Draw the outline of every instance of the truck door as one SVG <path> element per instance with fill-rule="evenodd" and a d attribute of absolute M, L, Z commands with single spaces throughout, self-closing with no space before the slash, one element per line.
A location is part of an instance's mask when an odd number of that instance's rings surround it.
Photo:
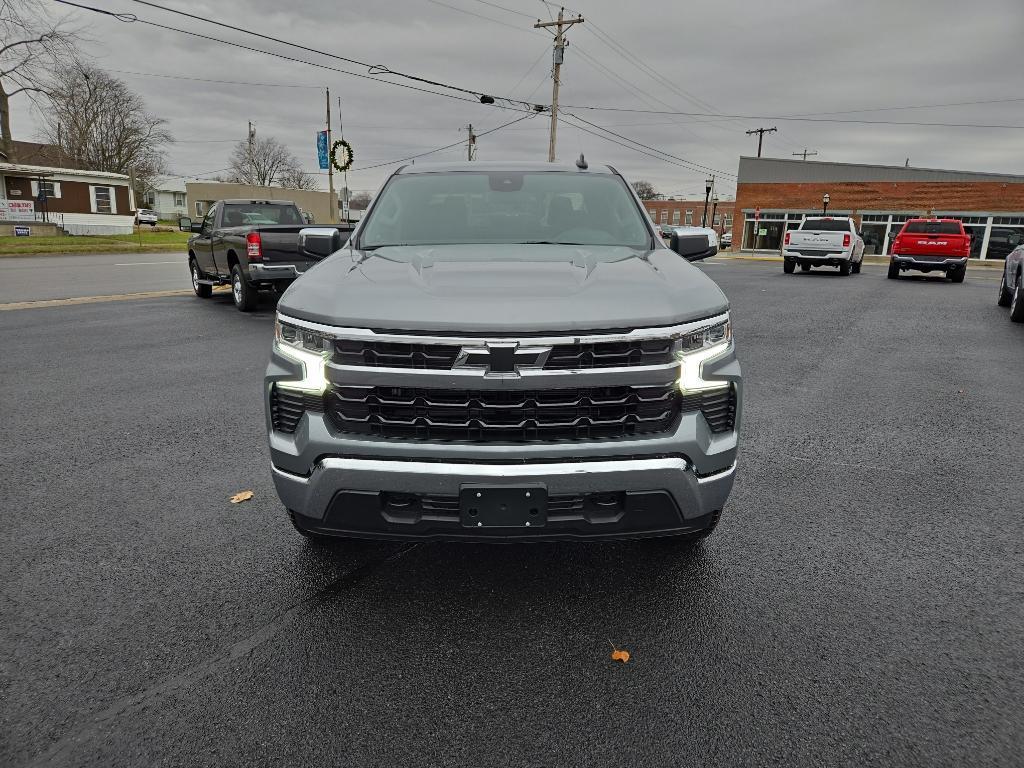
<path fill-rule="evenodd" d="M 193 244 L 193 248 L 200 268 L 205 274 L 212 276 L 217 274 L 212 252 L 212 239 L 215 217 L 218 206 L 214 204 L 203 219 L 202 228 Z"/>

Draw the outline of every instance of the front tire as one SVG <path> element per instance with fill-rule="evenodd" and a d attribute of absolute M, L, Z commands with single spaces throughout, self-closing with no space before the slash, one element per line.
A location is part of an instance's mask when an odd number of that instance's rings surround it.
<path fill-rule="evenodd" d="M 1004 268 L 999 287 L 997 303 L 999 307 L 1007 307 L 1011 305 L 1013 298 L 1013 292 L 1010 291 L 1006 283 L 1006 270 Z"/>
<path fill-rule="evenodd" d="M 258 301 L 258 295 L 256 289 L 245 278 L 239 265 L 235 264 L 231 269 L 232 294 L 235 306 L 239 311 L 246 312 L 252 311 L 256 308 Z"/>
<path fill-rule="evenodd" d="M 1018 274 L 1016 285 L 1014 290 L 1010 308 L 1010 318 L 1013 322 L 1024 323 L 1024 289 L 1021 284 L 1024 283 L 1024 275 Z"/>
<path fill-rule="evenodd" d="M 899 269 L 896 263 L 891 259 L 888 269 L 887 276 L 888 279 L 898 279 L 899 275 Z"/>
<path fill-rule="evenodd" d="M 795 270 L 795 261 L 788 259 L 784 259 L 783 270 L 785 274 L 793 274 Z"/>
<path fill-rule="evenodd" d="M 197 297 L 202 298 L 209 298 L 212 294 L 212 285 L 201 283 L 200 280 L 204 278 L 194 258 L 190 260 L 190 270 L 193 289 Z"/>

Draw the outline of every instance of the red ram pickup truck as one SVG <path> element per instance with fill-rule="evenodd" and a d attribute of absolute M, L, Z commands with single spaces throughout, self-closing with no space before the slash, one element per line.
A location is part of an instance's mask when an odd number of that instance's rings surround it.
<path fill-rule="evenodd" d="M 921 219 L 909 219 L 892 243 L 888 279 L 897 279 L 901 271 L 916 270 L 928 273 L 934 270 L 941 271 L 954 282 L 964 282 L 971 245 L 970 235 L 966 233 L 961 221 L 956 219 Z"/>

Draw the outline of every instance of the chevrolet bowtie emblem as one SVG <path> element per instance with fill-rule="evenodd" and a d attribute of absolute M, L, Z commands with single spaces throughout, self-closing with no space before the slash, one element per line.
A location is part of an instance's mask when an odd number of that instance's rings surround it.
<path fill-rule="evenodd" d="M 521 368 L 542 368 L 552 348 L 545 346 L 522 347 L 518 342 L 502 343 L 490 343 L 477 347 L 463 347 L 453 367 L 483 370 L 487 376 L 519 376 Z"/>

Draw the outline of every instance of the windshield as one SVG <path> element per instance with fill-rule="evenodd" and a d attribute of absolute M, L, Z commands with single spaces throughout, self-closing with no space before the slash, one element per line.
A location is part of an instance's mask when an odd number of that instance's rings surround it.
<path fill-rule="evenodd" d="M 808 219 L 803 222 L 802 230 L 847 232 L 851 230 L 847 219 Z"/>
<path fill-rule="evenodd" d="M 925 221 L 913 221 L 907 223 L 904 232 L 911 234 L 950 234 L 957 235 L 961 234 L 960 223 L 953 221 L 942 222 L 942 221 L 931 222 Z"/>
<path fill-rule="evenodd" d="M 622 246 L 640 249 L 650 248 L 650 234 L 625 183 L 616 175 L 561 172 L 459 172 L 418 174 L 394 177 L 387 185 L 372 210 L 360 237 L 360 248 L 402 245 L 541 243 Z"/>
<path fill-rule="evenodd" d="M 225 204 L 222 222 L 225 227 L 256 225 L 292 224 L 296 225 L 304 223 L 297 209 L 291 205 L 285 205 L 262 203 L 248 203 L 244 204 Z"/>

